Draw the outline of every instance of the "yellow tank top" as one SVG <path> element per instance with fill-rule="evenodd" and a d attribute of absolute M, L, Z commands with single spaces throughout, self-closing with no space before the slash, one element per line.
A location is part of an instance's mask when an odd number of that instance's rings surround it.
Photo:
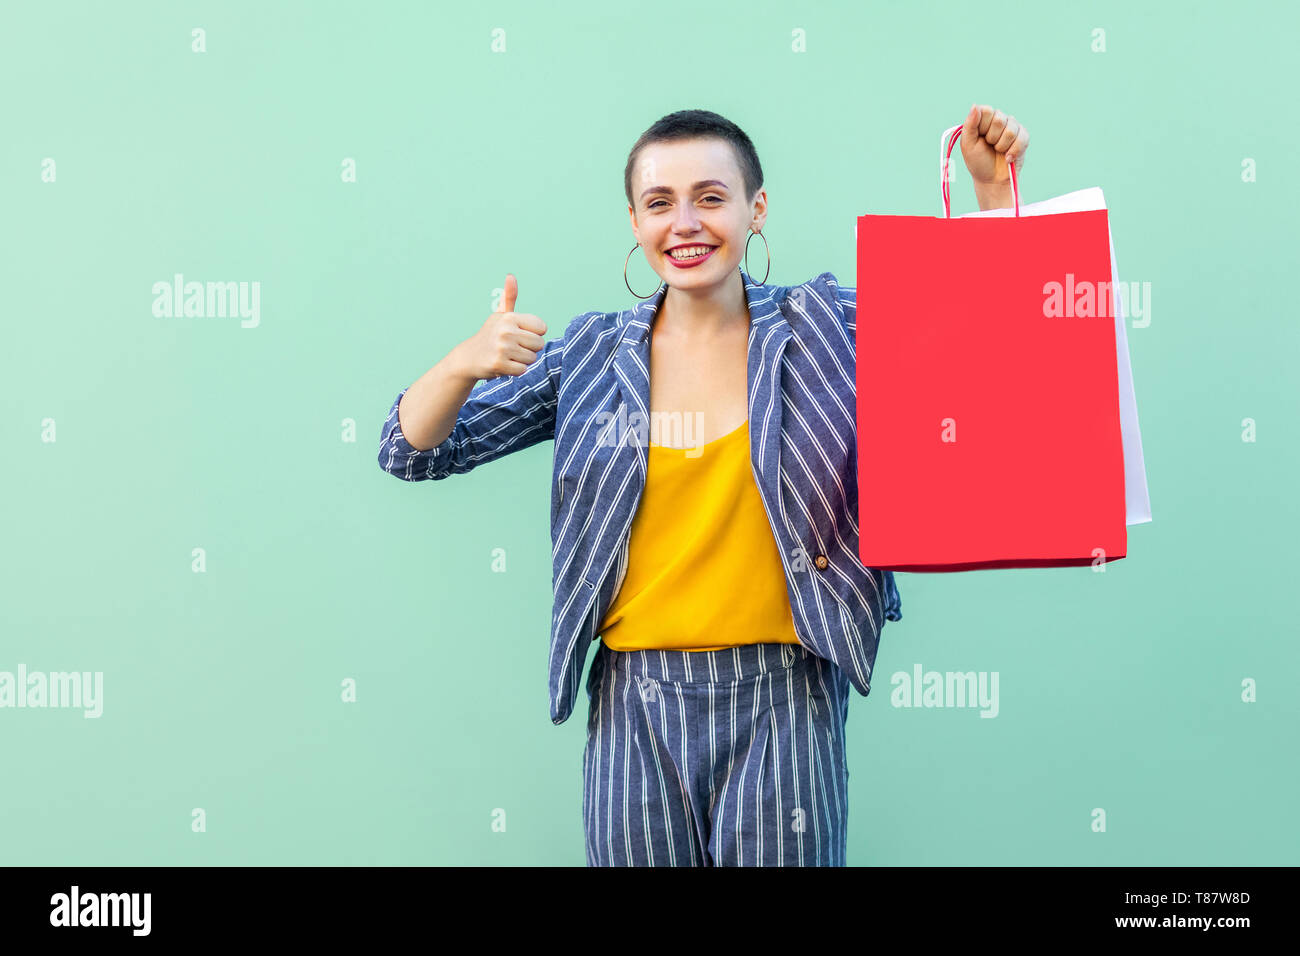
<path fill-rule="evenodd" d="M 730 433 L 694 449 L 675 449 L 651 443 L 647 449 L 647 474 L 643 494 L 631 526 L 627 570 L 620 590 L 598 626 L 604 644 L 612 650 L 667 649 L 699 651 L 718 650 L 737 645 L 772 642 L 798 644 L 781 559 L 752 470 L 748 421 Z"/>

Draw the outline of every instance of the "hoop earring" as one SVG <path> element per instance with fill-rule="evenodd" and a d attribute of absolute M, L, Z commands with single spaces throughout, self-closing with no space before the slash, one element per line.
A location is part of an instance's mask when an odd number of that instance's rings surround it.
<path fill-rule="evenodd" d="M 744 259 L 746 266 L 746 271 L 748 274 L 747 261 L 747 254 L 749 242 L 756 235 L 763 239 L 767 255 L 767 268 L 765 271 L 764 279 L 757 284 L 761 286 L 765 283 L 770 271 L 770 248 L 767 243 L 766 239 L 761 232 L 756 233 L 751 229 L 751 236 L 746 240 L 745 255 Z"/>
<path fill-rule="evenodd" d="M 625 260 L 624 276 L 626 285 L 630 293 L 639 299 L 647 299 L 653 297 L 659 290 L 663 283 L 656 287 L 655 291 L 646 296 L 641 296 L 637 294 L 632 290 L 628 281 L 627 270 L 631 255 L 636 249 L 640 247 L 639 241 L 629 252 Z"/>

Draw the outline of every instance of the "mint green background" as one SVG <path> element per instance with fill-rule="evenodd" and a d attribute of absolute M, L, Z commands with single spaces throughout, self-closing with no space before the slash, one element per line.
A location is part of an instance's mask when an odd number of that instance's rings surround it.
<path fill-rule="evenodd" d="M 1296 536 L 1295 225 L 1300 137 L 1292 114 L 1294 5 L 1106 4 L 1080 10 L 1018 4 L 706 4 L 680 10 L 603 4 L 458 4 L 159 3 L 5 5 L 0 16 L 0 79 L 8 92 L 0 151 L 4 337 L 0 669 L 104 671 L 105 712 L 0 710 L 0 862 L 20 864 L 583 864 L 580 769 L 587 701 L 559 728 L 547 718 L 546 669 L 550 601 L 549 442 L 441 483 L 404 484 L 376 466 L 379 427 L 396 393 L 481 325 L 508 270 L 519 276 L 519 309 L 543 316 L 555 337 L 576 313 L 632 306 L 621 272 L 632 239 L 621 184 L 626 152 L 644 127 L 671 110 L 704 106 L 732 118 L 755 139 L 767 176 L 773 284 L 796 284 L 824 270 L 854 282 L 853 224 L 860 213 L 936 214 L 938 137 L 977 100 L 1011 112 L 1033 132 L 1022 184 L 1026 202 L 1100 185 L 1108 201 L 1122 280 L 1152 283 L 1151 326 L 1128 331 L 1155 522 L 1130 529 L 1130 556 L 1098 575 L 1082 568 L 899 576 L 905 618 L 884 630 L 873 695 L 849 705 L 851 864 L 1293 864 L 1300 862 L 1293 542 Z M 889 674 L 925 669 L 999 671 L 1002 714 L 891 708 Z M 151 284 L 178 272 L 197 280 L 261 281 L 262 320 L 153 318 Z M 954 211 L 975 209 L 970 182 L 958 166 Z M 339 702 L 342 678 L 358 680 L 358 703 Z M 207 53 L 190 53 L 191 27 L 207 29 Z M 654 283 L 639 257 L 629 272 L 637 289 Z M 357 159 L 359 182 L 340 183 L 342 158 Z M 1242 157 L 1257 159 L 1258 183 L 1240 181 Z M 191 808 L 207 810 L 207 833 L 190 832 Z M 1258 680 L 1258 703 L 1240 701 L 1242 679 Z M 1092 808 L 1106 808 L 1108 832 L 1090 832 Z M 57 160 L 57 184 L 39 181 L 44 157 Z M 489 52 L 494 27 L 507 30 L 507 53 Z M 191 573 L 193 547 L 207 549 L 207 573 Z M 1240 441 L 1244 417 L 1258 422 L 1258 443 Z M 1089 52 L 1096 26 L 1107 30 L 1107 53 Z M 807 53 L 790 52 L 792 29 L 807 31 Z M 57 443 L 40 442 L 45 417 L 57 420 Z M 491 572 L 494 548 L 506 549 L 508 573 Z M 507 811 L 507 832 L 491 832 L 496 807 Z"/>

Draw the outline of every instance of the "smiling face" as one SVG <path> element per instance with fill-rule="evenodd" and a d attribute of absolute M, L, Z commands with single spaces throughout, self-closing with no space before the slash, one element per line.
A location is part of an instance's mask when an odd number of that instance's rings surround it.
<path fill-rule="evenodd" d="M 637 156 L 632 178 L 633 207 L 628 207 L 634 234 L 652 268 L 670 287 L 700 291 L 726 281 L 742 261 L 750 231 L 760 232 L 766 217 L 766 194 L 760 189 L 752 203 L 746 200 L 744 181 L 730 143 L 715 137 L 648 144 Z"/>

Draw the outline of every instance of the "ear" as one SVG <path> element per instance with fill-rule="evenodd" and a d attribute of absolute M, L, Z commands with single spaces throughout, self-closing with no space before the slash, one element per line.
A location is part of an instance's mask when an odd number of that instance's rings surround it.
<path fill-rule="evenodd" d="M 628 210 L 633 232 L 637 242 L 640 243 L 640 239 L 638 226 L 634 208 L 629 204 Z"/>
<path fill-rule="evenodd" d="M 766 220 L 767 210 L 767 197 L 764 189 L 761 189 L 756 195 L 754 201 L 754 213 L 750 224 L 754 231 L 758 232 L 761 231 Z"/>

